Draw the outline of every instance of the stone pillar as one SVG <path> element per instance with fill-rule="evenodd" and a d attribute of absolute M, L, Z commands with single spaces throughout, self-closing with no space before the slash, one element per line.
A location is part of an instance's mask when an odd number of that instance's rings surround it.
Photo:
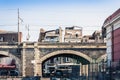
<path fill-rule="evenodd" d="M 82 74 L 82 64 L 80 62 L 80 77 Z"/>
<path fill-rule="evenodd" d="M 90 73 L 91 75 L 90 70 L 90 64 L 88 64 L 88 80 L 90 79 Z"/>
<path fill-rule="evenodd" d="M 81 77 L 83 74 L 83 65 L 81 63 L 81 69 L 80 67 L 81 71 Z"/>
<path fill-rule="evenodd" d="M 22 56 L 22 76 L 24 76 L 25 78 L 26 74 L 25 75 L 26 68 L 26 58 L 25 51 L 26 43 L 23 43 L 23 47 Z"/>
<path fill-rule="evenodd" d="M 82 65 L 82 71 L 83 69 L 82 73 L 86 76 L 88 76 L 88 65 Z"/>
<path fill-rule="evenodd" d="M 86 65 L 86 76 L 88 76 L 88 65 Z"/>
<path fill-rule="evenodd" d="M 83 67 L 83 74 L 84 76 L 86 72 L 85 68 L 86 68 L 84 64 Z"/>
<path fill-rule="evenodd" d="M 41 76 L 42 76 L 42 65 L 40 61 L 39 63 L 40 59 L 40 52 L 38 48 L 38 44 L 36 43 L 34 43 L 34 76 L 38 75 Z"/>
<path fill-rule="evenodd" d="M 40 72 L 39 74 L 42 78 L 42 63 L 39 63 L 39 72 Z"/>
<path fill-rule="evenodd" d="M 85 71 L 85 75 L 88 76 L 88 65 L 84 65 Z"/>

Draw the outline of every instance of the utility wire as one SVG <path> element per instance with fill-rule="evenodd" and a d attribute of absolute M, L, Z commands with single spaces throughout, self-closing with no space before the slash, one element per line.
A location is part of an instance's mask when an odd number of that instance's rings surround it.
<path fill-rule="evenodd" d="M 49 27 L 71 27 L 73 26 L 60 25 L 61 26 L 57 25 L 32 25 L 28 24 L 31 26 L 36 27 L 34 26 L 39 27 L 46 27 L 44 26 Z M 0 26 L 16 26 L 18 24 L 0 24 Z M 99 27 L 101 26 L 82 26 L 83 30 L 85 28 L 93 27 L 91 28 L 96 27 L 96 28 Z M 26 24 L 22 22 L 24 21 L 20 18 L 22 24 L 19 24 L 25 26 Z"/>
<path fill-rule="evenodd" d="M 17 24 L 15 25 L 0 25 L 1 26 L 7 26 L 5 27 L 10 26 L 17 26 Z"/>

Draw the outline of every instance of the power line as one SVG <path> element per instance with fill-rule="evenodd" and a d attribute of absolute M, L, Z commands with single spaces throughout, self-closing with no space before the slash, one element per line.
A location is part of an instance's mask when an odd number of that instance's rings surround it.
<path fill-rule="evenodd" d="M 48 25 L 50 24 L 46 25 L 40 25 L 30 24 L 28 25 L 35 26 L 44 26 L 42 27 L 47 26 L 52 26 L 50 27 L 54 26 L 52 27 L 57 26 L 59 26 L 57 27 L 62 26 L 66 27 L 70 26 L 68 27 L 77 26 L 79 25 Z M 0 26 L 13 25 L 18 25 L 16 24 L 0 24 Z M 101 27 L 103 26 L 98 26 L 92 25 L 94 26 L 82 26 L 83 27 Z M 25 23 L 23 24 L 23 22 L 22 18 L 18 18 L 21 20 L 22 24 L 19 25 L 25 25 L 27 25 Z M 81 26 L 80 26 L 80 27 L 81 27 Z"/>
<path fill-rule="evenodd" d="M 7 26 L 5 27 L 12 26 L 17 26 L 17 24 L 13 25 L 0 25 L 1 26 Z"/>
<path fill-rule="evenodd" d="M 12 9 L 0 8 L 0 11 L 16 11 L 18 9 Z"/>

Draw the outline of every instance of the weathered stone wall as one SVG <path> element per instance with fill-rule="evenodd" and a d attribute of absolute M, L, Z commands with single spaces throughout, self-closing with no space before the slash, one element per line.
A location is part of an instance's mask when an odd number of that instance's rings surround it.
<path fill-rule="evenodd" d="M 18 44 L 6 45 L 8 44 L 3 45 L 5 44 L 0 44 L 0 51 L 5 51 L 9 53 L 10 54 L 14 55 L 14 58 L 16 55 L 16 61 L 18 58 L 22 61 L 21 62 L 20 66 L 22 67 L 21 72 L 22 72 L 22 76 L 32 76 L 37 74 L 35 73 L 40 73 L 41 76 L 41 63 L 43 62 L 37 62 L 37 63 L 35 62 L 35 64 L 31 63 L 32 59 L 34 61 L 42 61 L 41 60 L 42 57 L 46 57 L 45 59 L 49 58 L 49 56 L 45 56 L 50 53 L 54 53 L 53 55 L 54 57 L 55 51 L 56 51 L 60 52 L 61 50 L 64 51 L 64 50 L 67 51 L 71 50 L 77 52 L 76 54 L 79 53 L 83 53 L 79 55 L 83 56 L 86 55 L 93 59 L 96 59 L 101 56 L 105 54 L 106 52 L 106 45 L 104 44 L 99 44 L 91 43 L 93 44 L 85 43 L 87 44 L 73 43 L 23 43 L 18 46 Z"/>
<path fill-rule="evenodd" d="M 38 50 L 40 50 L 42 54 L 40 55 L 43 56 L 44 56 L 55 51 L 66 50 L 72 50 L 80 52 L 85 54 L 92 58 L 96 59 L 100 57 L 100 56 L 105 54 L 106 53 L 106 49 L 98 49 L 96 48 L 92 49 L 88 49 L 82 48 L 84 49 L 78 48 L 41 48 Z"/>
<path fill-rule="evenodd" d="M 32 62 L 33 59 L 34 61 L 34 49 L 27 49 L 25 50 L 25 54 L 26 62 L 25 60 L 26 65 L 25 72 L 26 76 L 33 76 L 34 74 L 34 66 Z"/>

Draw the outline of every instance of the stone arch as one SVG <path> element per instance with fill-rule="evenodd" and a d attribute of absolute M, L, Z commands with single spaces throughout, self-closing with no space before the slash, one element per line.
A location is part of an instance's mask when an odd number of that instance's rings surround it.
<path fill-rule="evenodd" d="M 103 59 L 106 60 L 107 56 L 106 52 L 105 54 L 101 55 L 97 60 L 97 62 L 101 62 Z"/>
<path fill-rule="evenodd" d="M 48 59 L 55 56 L 59 55 L 63 55 L 66 54 L 64 55 L 68 54 L 75 55 L 83 58 L 89 62 L 90 63 L 92 63 L 92 58 L 81 52 L 72 50 L 60 50 L 56 51 L 49 53 L 46 55 L 40 58 L 39 62 L 38 63 L 38 67 L 35 67 L 40 69 L 40 70 L 35 72 L 36 75 L 38 73 L 41 77 L 42 75 L 42 63 Z"/>
<path fill-rule="evenodd" d="M 7 56 L 5 57 L 9 56 L 9 53 L 6 51 L 0 51 L 0 55 L 3 56 Z"/>
<path fill-rule="evenodd" d="M 21 70 L 20 71 L 21 67 L 21 60 L 17 57 L 11 53 L 9 53 L 6 51 L 0 51 L 0 55 L 1 55 L 5 57 L 10 57 L 16 60 L 16 67 L 17 67 L 20 72 Z"/>
<path fill-rule="evenodd" d="M 47 59 L 53 56 L 59 55 L 62 54 L 71 54 L 79 56 L 85 59 L 91 63 L 92 62 L 92 58 L 91 58 L 88 56 L 80 52 L 72 50 L 58 50 L 60 51 L 56 51 L 49 53 L 41 58 L 40 60 L 40 64 L 41 63 Z"/>
<path fill-rule="evenodd" d="M 16 60 L 17 67 L 18 67 L 22 66 L 19 64 L 21 64 L 21 60 L 17 57 L 14 55 L 10 53 L 9 52 L 9 57 L 10 57 Z"/>

